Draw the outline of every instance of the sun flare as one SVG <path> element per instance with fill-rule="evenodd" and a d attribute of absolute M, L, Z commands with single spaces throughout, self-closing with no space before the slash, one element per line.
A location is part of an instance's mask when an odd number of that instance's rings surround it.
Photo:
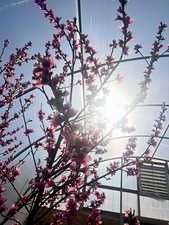
<path fill-rule="evenodd" d="M 121 119 L 124 114 L 126 111 L 127 104 L 127 100 L 124 95 L 124 94 L 119 92 L 115 89 L 114 89 L 111 91 L 110 92 L 105 100 L 105 104 L 104 109 L 106 115 L 108 119 L 115 122 Z"/>
<path fill-rule="evenodd" d="M 103 101 L 101 102 L 104 104 L 100 104 L 100 106 L 98 112 L 98 119 L 100 120 L 104 120 L 105 122 L 105 124 L 108 129 L 110 128 L 122 119 L 127 110 L 129 99 L 125 94 L 124 96 L 124 92 L 120 91 L 116 88 L 112 88 L 108 93 L 105 94 L 101 93 Z"/>

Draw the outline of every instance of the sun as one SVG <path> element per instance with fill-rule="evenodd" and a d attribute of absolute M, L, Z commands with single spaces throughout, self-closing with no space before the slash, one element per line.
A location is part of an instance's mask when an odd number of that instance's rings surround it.
<path fill-rule="evenodd" d="M 105 94 L 106 93 L 102 93 L 101 92 L 100 97 L 102 100 L 102 104 L 99 105 L 97 113 L 98 113 L 98 120 L 101 120 L 105 122 L 106 128 L 110 129 L 119 122 L 120 122 L 123 117 L 127 111 L 127 108 L 129 104 L 129 98 L 124 93 L 124 91 L 115 87 L 112 87 L 110 91 Z"/>
<path fill-rule="evenodd" d="M 127 100 L 127 99 L 124 94 L 125 93 L 120 92 L 118 89 L 114 88 L 113 87 L 105 99 L 105 104 L 104 109 L 106 116 L 110 121 L 115 122 L 120 120 L 125 113 L 128 105 Z"/>

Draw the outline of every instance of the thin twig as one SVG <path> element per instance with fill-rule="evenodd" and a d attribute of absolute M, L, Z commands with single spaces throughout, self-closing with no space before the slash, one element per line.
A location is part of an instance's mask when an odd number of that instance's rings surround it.
<path fill-rule="evenodd" d="M 160 140 L 155 149 L 151 158 L 152 159 L 157 151 L 163 139 L 165 139 L 165 135 L 168 130 L 169 126 L 169 124 L 168 124 L 163 134 L 160 138 Z"/>
<path fill-rule="evenodd" d="M 36 171 L 37 173 L 37 166 L 35 157 L 33 151 L 32 144 L 29 134 L 27 134 L 27 136 L 29 144 L 30 147 L 33 160 Z M 23 119 L 24 121 L 25 131 L 28 129 L 26 121 L 25 114 L 23 108 L 23 106 L 21 98 L 19 99 L 22 110 Z"/>

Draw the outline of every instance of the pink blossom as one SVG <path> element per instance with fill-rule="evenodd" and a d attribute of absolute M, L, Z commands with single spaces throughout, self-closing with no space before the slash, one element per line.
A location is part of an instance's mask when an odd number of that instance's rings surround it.
<path fill-rule="evenodd" d="M 134 176 L 138 174 L 138 169 L 134 167 L 127 167 L 127 176 Z"/>
<path fill-rule="evenodd" d="M 12 172 L 13 176 L 15 177 L 21 174 L 21 170 L 19 168 L 15 168 Z"/>
<path fill-rule="evenodd" d="M 88 170 L 85 172 L 85 176 L 87 176 L 87 177 L 91 175 L 92 174 L 90 170 Z"/>
<path fill-rule="evenodd" d="M 35 87 L 41 87 L 42 85 L 42 78 L 44 74 L 44 72 L 42 68 L 38 67 L 37 67 L 33 70 L 33 74 L 32 78 L 34 82 L 35 83 L 33 83 Z"/>
<path fill-rule="evenodd" d="M 63 106 L 64 110 L 63 108 L 63 113 L 66 118 L 70 118 L 75 116 L 77 112 L 76 110 L 72 108 L 69 104 L 67 104 Z"/>
<path fill-rule="evenodd" d="M 29 197 L 26 195 L 21 195 L 21 199 L 24 200 L 25 200 Z"/>
<path fill-rule="evenodd" d="M 24 133 L 27 137 L 30 133 L 33 133 L 33 129 L 26 129 Z"/>
<path fill-rule="evenodd" d="M 84 166 L 88 166 L 88 164 L 92 159 L 93 158 L 89 155 L 86 155 L 84 159 L 83 160 L 83 164 Z"/>
<path fill-rule="evenodd" d="M 5 191 L 5 187 L 1 185 L 0 186 L 0 193 Z"/>
<path fill-rule="evenodd" d="M 4 40 L 4 47 L 7 47 L 9 44 L 9 40 L 5 39 L 7 40 Z"/>
<path fill-rule="evenodd" d="M 137 54 L 138 53 L 140 48 L 143 48 L 143 46 L 138 44 L 134 46 L 135 53 Z"/>
<path fill-rule="evenodd" d="M 127 24 L 132 24 L 134 20 L 130 17 L 128 15 L 127 17 L 126 15 L 125 20 Z"/>
<path fill-rule="evenodd" d="M 118 84 L 121 84 L 123 82 L 124 78 L 124 77 L 118 74 L 116 77 L 116 80 Z"/>
<path fill-rule="evenodd" d="M 65 182 L 67 179 L 67 177 L 66 176 L 62 176 L 61 178 L 61 182 Z"/>
<path fill-rule="evenodd" d="M 0 87 L 0 95 L 2 95 L 4 90 L 4 89 L 1 85 Z"/>
<path fill-rule="evenodd" d="M 9 208 L 8 215 L 9 216 L 10 216 L 14 215 L 18 207 L 14 204 Z"/>
<path fill-rule="evenodd" d="M 46 69 L 50 69 L 54 67 L 54 61 L 53 57 L 45 57 L 44 59 L 43 57 L 42 63 L 42 67 Z"/>
<path fill-rule="evenodd" d="M 60 113 L 56 112 L 55 113 L 47 118 L 50 120 L 51 126 L 53 129 L 56 129 L 58 126 L 59 125 L 63 122 L 63 116 L 60 115 Z"/>
<path fill-rule="evenodd" d="M 51 187 L 55 185 L 54 181 L 50 178 L 46 181 L 45 187 L 47 188 Z"/>
<path fill-rule="evenodd" d="M 77 168 L 77 164 L 74 160 L 73 163 L 72 161 L 70 165 L 71 169 L 76 169 Z"/>
<path fill-rule="evenodd" d="M 41 122 L 44 118 L 45 114 L 46 113 L 41 110 L 40 109 L 38 113 L 39 115 L 39 120 L 41 120 Z"/>

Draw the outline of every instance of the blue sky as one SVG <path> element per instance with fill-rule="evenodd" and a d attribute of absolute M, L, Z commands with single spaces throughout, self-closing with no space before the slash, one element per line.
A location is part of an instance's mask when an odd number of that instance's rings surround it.
<path fill-rule="evenodd" d="M 1 0 L 0 5 L 1 38 L 9 37 L 13 43 L 18 44 L 23 43 L 28 40 L 34 40 L 36 45 L 37 38 L 40 42 L 49 37 L 49 33 L 45 29 L 50 27 L 43 17 L 40 11 L 35 5 L 33 0 Z M 82 6 L 83 30 L 90 34 L 94 43 L 100 47 L 103 47 L 110 42 L 112 38 L 118 37 L 117 23 L 114 22 L 115 14 L 115 10 L 118 6 L 118 1 L 114 0 L 82 0 L 81 2 Z M 135 38 L 139 42 L 144 42 L 144 46 L 147 48 L 151 43 L 156 26 L 162 21 L 169 22 L 169 18 L 168 14 L 169 4 L 168 0 L 148 0 L 150 1 L 142 0 L 143 1 L 135 0 L 130 0 L 128 6 L 128 12 L 134 19 L 134 24 L 132 25 L 132 29 L 135 33 Z M 48 5 L 55 10 L 58 15 L 64 18 L 71 18 L 76 15 L 75 0 L 48 0 Z"/>

